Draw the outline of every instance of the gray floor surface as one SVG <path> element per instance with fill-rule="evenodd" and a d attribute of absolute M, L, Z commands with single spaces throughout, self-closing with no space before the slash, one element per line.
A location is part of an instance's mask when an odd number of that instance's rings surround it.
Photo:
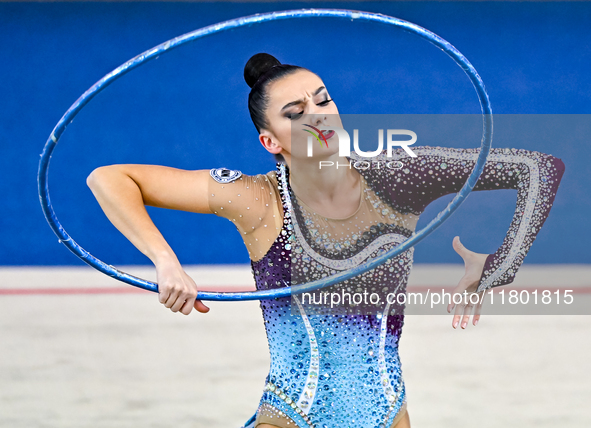
<path fill-rule="evenodd" d="M 86 267 L 76 268 L 0 268 L 0 427 L 20 428 L 53 427 L 99 428 L 110 427 L 238 428 L 255 412 L 269 367 L 268 347 L 258 302 L 208 302 L 212 310 L 207 314 L 192 313 L 189 317 L 172 313 L 157 302 L 157 295 L 148 291 L 124 292 L 126 286 Z M 451 328 L 451 316 L 407 315 L 399 348 L 408 396 L 408 410 L 413 428 L 564 427 L 591 427 L 591 315 L 483 316 L 478 326 L 469 325 L 465 330 Z M 202 284 L 225 285 L 227 289 L 251 288 L 250 266 L 219 267 L 193 266 L 186 271 Z M 524 267 L 521 283 L 552 283 L 557 278 L 582 288 L 591 285 L 590 267 Z M 411 277 L 415 284 L 457 283 L 463 269 L 453 266 L 417 267 Z M 132 272 L 153 280 L 153 269 L 129 266 Z M 75 291 L 87 287 L 106 291 L 81 295 Z M 21 290 L 22 294 L 10 294 L 5 290 Z"/>

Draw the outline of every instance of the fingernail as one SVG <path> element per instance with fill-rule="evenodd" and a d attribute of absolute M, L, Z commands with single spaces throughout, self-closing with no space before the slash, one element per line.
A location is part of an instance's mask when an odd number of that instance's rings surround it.
<path fill-rule="evenodd" d="M 477 325 L 479 320 L 477 319 L 474 324 L 476 326 Z"/>
<path fill-rule="evenodd" d="M 454 321 L 453 324 L 453 328 L 455 329 L 457 327 L 458 323 L 458 321 Z"/>
<path fill-rule="evenodd" d="M 462 328 L 465 329 L 465 328 L 467 324 L 468 323 L 464 322 L 462 324 Z"/>

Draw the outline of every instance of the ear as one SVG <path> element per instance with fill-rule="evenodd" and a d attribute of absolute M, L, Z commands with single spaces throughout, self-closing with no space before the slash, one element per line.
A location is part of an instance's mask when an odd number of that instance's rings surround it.
<path fill-rule="evenodd" d="M 283 150 L 281 146 L 276 142 L 276 137 L 270 132 L 266 130 L 262 130 L 259 136 L 259 140 L 265 149 L 269 152 L 273 154 L 279 154 Z"/>

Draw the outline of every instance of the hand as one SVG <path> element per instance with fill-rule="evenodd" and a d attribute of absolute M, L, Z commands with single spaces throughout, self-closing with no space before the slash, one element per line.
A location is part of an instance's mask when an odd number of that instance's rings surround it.
<path fill-rule="evenodd" d="M 477 300 L 473 295 L 471 300 L 470 295 L 476 291 L 488 255 L 484 254 L 476 253 L 467 249 L 460 241 L 459 235 L 453 239 L 453 249 L 463 258 L 465 265 L 465 274 L 460 280 L 458 285 L 453 291 L 452 296 L 456 293 L 462 294 L 462 302 L 457 305 L 452 301 L 447 308 L 449 314 L 455 305 L 455 311 L 452 325 L 455 329 L 463 316 L 461 325 L 463 330 L 467 326 L 472 310 L 474 307 L 473 325 L 476 326 L 480 317 L 483 295 L 485 291 L 478 292 L 478 303 L 474 304 L 470 302 Z M 463 293 L 466 292 L 465 298 Z"/>
<path fill-rule="evenodd" d="M 159 301 L 174 312 L 180 312 L 185 315 L 189 314 L 194 307 L 198 312 L 206 313 L 210 309 L 199 300 L 196 300 L 198 290 L 196 285 L 192 278 L 187 275 L 178 262 L 170 261 L 172 262 L 161 263 L 156 266 L 157 272 L 159 295 Z"/>

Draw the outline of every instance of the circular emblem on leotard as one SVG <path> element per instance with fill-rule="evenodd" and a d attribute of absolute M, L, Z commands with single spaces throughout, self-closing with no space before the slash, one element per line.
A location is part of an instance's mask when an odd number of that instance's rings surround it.
<path fill-rule="evenodd" d="M 210 174 L 214 180 L 215 180 L 219 183 L 228 183 L 233 181 L 237 179 L 242 175 L 241 171 L 237 170 L 233 170 L 221 167 L 219 168 L 213 168 L 210 170 Z"/>

